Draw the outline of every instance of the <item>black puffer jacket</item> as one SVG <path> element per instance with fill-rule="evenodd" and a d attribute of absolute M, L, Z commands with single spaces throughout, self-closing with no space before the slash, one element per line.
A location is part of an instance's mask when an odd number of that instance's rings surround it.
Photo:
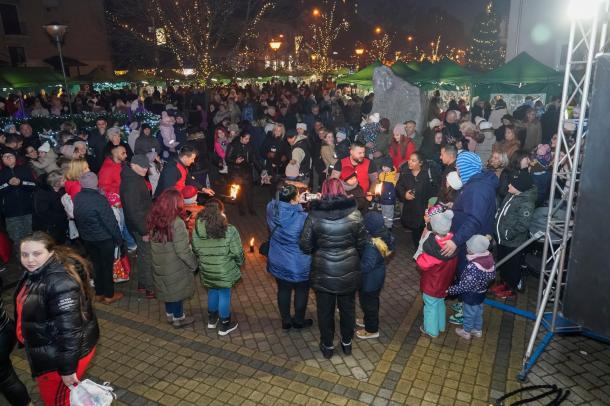
<path fill-rule="evenodd" d="M 65 192 L 63 188 L 56 192 L 53 188 L 46 183 L 46 176 L 39 180 L 39 184 L 35 189 L 33 195 L 33 209 L 32 227 L 34 231 L 44 231 L 53 237 L 56 243 L 61 244 L 65 243 L 68 227 L 68 221 L 66 212 L 61 202 L 61 198 Z"/>
<path fill-rule="evenodd" d="M 81 238 L 87 241 L 102 241 L 112 239 L 118 245 L 122 245 L 122 236 L 115 216 L 106 198 L 99 192 L 93 189 L 83 188 L 80 192 L 76 194 L 73 200 L 74 208 L 74 219 Z"/>
<path fill-rule="evenodd" d="M 304 253 L 313 255 L 310 279 L 313 289 L 323 292 L 335 294 L 348 294 L 357 290 L 360 286 L 362 277 L 360 267 L 360 256 L 364 250 L 367 239 L 366 231 L 362 223 L 362 217 L 356 206 L 356 202 L 349 198 L 334 198 L 313 201 L 309 215 L 305 222 L 300 241 L 300 248 Z"/>
<path fill-rule="evenodd" d="M 61 375 L 70 375 L 76 372 L 78 361 L 93 349 L 99 338 L 99 327 L 91 303 L 83 298 L 78 284 L 67 272 L 64 265 L 52 257 L 45 265 L 33 272 L 25 272 L 17 287 L 15 295 L 15 309 L 17 296 L 24 286 L 28 291 L 22 310 L 21 331 L 23 335 L 26 352 L 33 378 L 48 372 L 56 371 Z M 74 264 L 81 274 L 83 270 L 79 264 Z M 83 306 L 86 310 L 84 320 L 81 313 Z"/>

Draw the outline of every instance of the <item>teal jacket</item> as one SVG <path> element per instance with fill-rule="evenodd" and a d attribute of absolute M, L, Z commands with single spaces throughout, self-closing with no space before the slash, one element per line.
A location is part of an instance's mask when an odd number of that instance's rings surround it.
<path fill-rule="evenodd" d="M 197 257 L 200 271 L 200 277 L 203 285 L 208 288 L 231 288 L 241 277 L 240 267 L 244 262 L 245 258 L 240 236 L 235 226 L 229 225 L 226 232 L 225 238 L 215 239 L 208 236 L 204 220 L 198 219 L 192 237 L 192 243 L 193 249 Z"/>

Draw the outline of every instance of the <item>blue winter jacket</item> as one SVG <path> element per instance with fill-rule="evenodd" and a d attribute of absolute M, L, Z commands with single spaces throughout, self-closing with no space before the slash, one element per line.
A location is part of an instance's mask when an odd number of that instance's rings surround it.
<path fill-rule="evenodd" d="M 267 222 L 270 232 L 275 229 L 270 239 L 267 269 L 274 277 L 290 282 L 301 282 L 309 280 L 309 276 L 311 265 L 311 257 L 303 253 L 299 246 L 300 237 L 307 214 L 303 210 L 302 205 L 293 205 L 289 203 L 273 200 L 267 204 Z"/>
<path fill-rule="evenodd" d="M 371 241 L 369 237 L 362 255 L 361 259 L 362 281 L 361 292 L 372 292 L 380 290 L 383 287 L 385 278 L 386 270 L 384 259 L 379 251 Z M 391 252 L 395 249 L 395 239 L 388 231 L 382 238 Z"/>
<path fill-rule="evenodd" d="M 496 211 L 496 190 L 499 184 L 497 176 L 492 171 L 485 171 L 475 175 L 463 186 L 461 193 L 457 198 L 453 206 L 454 217 L 452 223 L 451 230 L 454 234 L 453 241 L 458 247 L 465 245 L 466 241 L 476 234 L 487 235 L 485 234 L 493 235 L 494 227 L 494 219 Z"/>

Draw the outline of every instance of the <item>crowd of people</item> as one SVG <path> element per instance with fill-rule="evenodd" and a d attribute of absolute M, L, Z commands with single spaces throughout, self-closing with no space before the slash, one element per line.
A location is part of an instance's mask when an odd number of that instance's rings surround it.
<path fill-rule="evenodd" d="M 374 94 L 361 98 L 348 86 L 339 89 L 330 82 L 303 84 L 275 82 L 261 86 L 224 86 L 205 91 L 184 87 L 136 94 L 133 90 L 81 93 L 72 100 L 74 111 L 99 114 L 94 128 L 79 128 L 67 118 L 54 141 L 39 136 L 25 117 L 61 116 L 67 110 L 66 96 L 9 98 L 3 110 L 17 120 L 1 133 L 0 203 L 6 231 L 24 271 L 15 293 L 16 320 L 10 320 L 0 303 L 1 357 L 6 361 L 16 341 L 23 344 L 45 405 L 69 396 L 68 386 L 78 382 L 93 356 L 99 333 L 93 302 L 109 305 L 124 298 L 115 288 L 117 263 L 127 256 L 135 257 L 138 295 L 163 302 L 168 323 L 179 329 L 195 322 L 182 305 L 193 296 L 195 274 L 207 291 L 208 328 L 225 337 L 239 327 L 230 305 L 234 287 L 240 280 L 245 257 L 238 228 L 229 223 L 223 204 L 236 203 L 241 216 L 265 215 L 270 237 L 260 250 L 267 258 L 267 270 L 277 281 L 277 302 L 283 330 L 309 328 L 315 323 L 306 314 L 310 288 L 315 292 L 320 351 L 326 359 L 334 356 L 335 310 L 339 311 L 340 341 L 343 354 L 351 354 L 353 338 L 374 339 L 380 336 L 379 310 L 387 263 L 395 251 L 408 251 L 421 275 L 420 288 L 425 308 L 422 333 L 434 338 L 446 330 L 446 320 L 458 326 L 455 332 L 466 340 L 483 336 L 483 300 L 496 277 L 494 262 L 507 256 L 529 238 L 529 226 L 536 209 L 547 205 L 559 114 L 558 99 L 545 106 L 529 98 L 510 115 L 502 98 L 476 102 L 469 110 L 463 101 L 441 106 L 438 92 L 430 99 L 428 123 L 412 121 L 393 123 L 374 110 Z M 499 279 L 489 290 L 500 299 L 513 298 L 522 287 L 523 256 L 520 252 L 499 268 Z M 26 405 L 30 399 L 8 360 L 2 364 L 0 387 L 11 404 Z M 263 214 L 255 203 L 254 189 L 268 190 L 269 201 Z M 137 120 L 138 111 L 159 115 L 158 127 Z M 109 121 L 103 113 L 118 112 L 127 114 L 125 126 Z M 397 245 L 395 234 L 410 232 L 412 244 Z M 451 316 L 446 319 L 446 298 L 454 299 Z M 356 295 L 364 318 L 356 319 Z"/>

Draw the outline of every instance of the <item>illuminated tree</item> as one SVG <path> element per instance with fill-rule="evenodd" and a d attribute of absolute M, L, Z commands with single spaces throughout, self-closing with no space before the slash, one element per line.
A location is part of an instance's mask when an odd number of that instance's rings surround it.
<path fill-rule="evenodd" d="M 262 18 L 275 6 L 275 0 L 153 0 L 143 2 L 136 0 L 114 1 L 108 12 L 109 19 L 113 24 L 132 36 L 144 41 L 170 50 L 181 67 L 190 66 L 196 69 L 198 79 L 207 84 L 211 74 L 219 69 L 218 59 L 221 54 L 225 60 L 233 61 L 238 60 L 240 65 L 247 63 L 246 59 L 252 55 L 248 50 L 248 42 L 258 37 L 257 29 Z M 142 27 L 141 19 L 146 20 L 147 27 Z"/>
<path fill-rule="evenodd" d="M 388 54 L 390 49 L 391 43 L 390 37 L 386 33 L 382 37 L 372 40 L 370 46 L 369 56 L 374 60 L 378 60 L 383 63 L 388 58 Z"/>
<path fill-rule="evenodd" d="M 501 65 L 503 61 L 503 50 L 500 44 L 499 37 L 498 20 L 493 10 L 491 1 L 486 7 L 485 11 L 478 16 L 473 27 L 471 44 L 468 51 L 467 58 L 467 63 L 469 67 L 477 70 L 486 71 L 491 70 Z"/>
<path fill-rule="evenodd" d="M 337 0 L 324 0 L 321 7 L 314 13 L 314 22 L 310 26 L 312 36 L 311 40 L 312 56 L 312 66 L 318 74 L 323 75 L 327 74 L 332 70 L 331 61 L 332 47 L 334 42 L 341 32 L 349 28 L 349 23 L 344 19 L 338 21 L 336 10 Z"/>

